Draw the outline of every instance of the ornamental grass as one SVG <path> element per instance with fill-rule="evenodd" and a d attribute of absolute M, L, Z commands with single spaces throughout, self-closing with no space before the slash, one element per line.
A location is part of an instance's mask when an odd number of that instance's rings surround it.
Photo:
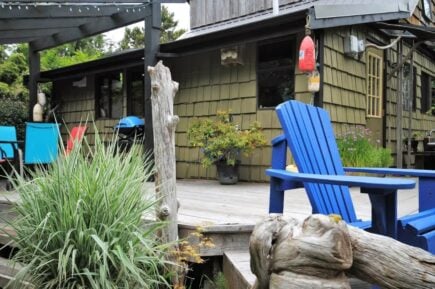
<path fill-rule="evenodd" d="M 86 289 L 168 288 L 167 278 L 162 274 L 169 245 L 160 243 L 156 233 L 164 224 L 156 222 L 144 224 L 141 216 L 152 212 L 154 204 L 153 193 L 145 184 L 152 173 L 152 164 L 150 158 L 144 158 L 139 148 L 133 147 L 129 152 L 117 153 L 115 144 L 106 146 L 96 132 L 94 145 L 90 146 L 86 143 L 76 145 L 71 154 L 59 157 L 55 163 L 46 168 L 39 168 L 32 172 L 27 180 L 18 176 L 14 181 L 15 189 L 20 193 L 21 201 L 16 208 L 18 217 L 12 225 L 16 232 L 13 240 L 19 249 L 13 259 L 23 267 L 8 288 L 23 288 L 23 282 L 31 283 L 33 288 Z"/>

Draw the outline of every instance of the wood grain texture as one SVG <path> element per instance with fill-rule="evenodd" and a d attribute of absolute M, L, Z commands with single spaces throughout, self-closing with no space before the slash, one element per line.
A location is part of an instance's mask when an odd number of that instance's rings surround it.
<path fill-rule="evenodd" d="M 278 216 L 272 216 L 257 224 L 250 240 L 251 268 L 257 279 L 254 289 L 307 288 L 350 288 L 350 283 L 345 274 L 350 274 L 360 279 L 388 289 L 398 288 L 409 289 L 413 288 L 424 289 L 435 288 L 435 256 L 421 249 L 406 245 L 388 237 L 370 233 L 347 225 L 335 216 L 313 215 L 301 223 L 295 219 Z"/>
<path fill-rule="evenodd" d="M 151 87 L 152 91 L 151 95 L 154 139 L 154 159 L 156 171 L 155 176 L 155 182 L 156 198 L 158 201 L 158 207 L 157 216 L 160 220 L 168 222 L 168 226 L 163 230 L 163 242 L 175 242 L 178 236 L 177 221 L 177 217 L 178 207 L 176 193 L 176 173 L 175 165 L 176 161 L 175 154 L 175 129 L 178 122 L 178 116 L 174 116 L 173 111 L 173 100 L 178 90 L 178 83 L 172 81 L 170 70 L 160 61 L 155 67 L 148 67 L 148 72 L 151 78 Z"/>

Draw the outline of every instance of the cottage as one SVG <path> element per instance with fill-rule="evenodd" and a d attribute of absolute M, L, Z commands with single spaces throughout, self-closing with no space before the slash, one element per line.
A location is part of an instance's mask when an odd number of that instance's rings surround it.
<path fill-rule="evenodd" d="M 194 119 L 214 116 L 217 110 L 230 110 L 235 122 L 246 128 L 256 119 L 260 122 L 269 140 L 282 132 L 273 108 L 282 101 L 296 99 L 323 107 L 330 112 L 336 134 L 342 134 L 354 125 L 361 125 L 371 129 L 379 143 L 392 149 L 398 166 L 402 166 L 402 141 L 404 137 L 417 132 L 423 133 L 435 128 L 435 55 L 434 0 L 360 1 L 312 0 L 282 0 L 273 8 L 273 0 L 221 0 L 191 0 L 191 30 L 179 40 L 161 45 L 157 55 L 171 69 L 174 79 L 180 83 L 180 89 L 175 101 L 175 111 L 180 117 L 176 135 L 177 172 L 178 178 L 215 178 L 215 168 L 204 169 L 200 164 L 201 152 L 188 145 L 187 130 Z M 112 126 L 124 115 L 144 116 L 146 109 L 144 98 L 144 50 L 134 50 L 86 63 L 41 73 L 41 80 L 53 83 L 53 101 L 60 105 L 59 116 L 69 126 L 86 119 L 94 119 L 101 131 L 112 132 Z M 320 76 L 320 89 L 316 92 L 308 91 L 308 76 L 298 70 L 298 51 L 302 38 L 308 34 L 315 40 L 318 72 Z M 251 158 L 241 158 L 240 179 L 250 181 L 267 181 L 264 171 L 270 164 L 271 148 L 258 149 Z"/>

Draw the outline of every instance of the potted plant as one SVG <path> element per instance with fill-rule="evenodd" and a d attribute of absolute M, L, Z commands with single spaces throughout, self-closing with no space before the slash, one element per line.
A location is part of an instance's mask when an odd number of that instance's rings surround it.
<path fill-rule="evenodd" d="M 190 145 L 201 148 L 204 156 L 201 163 L 206 167 L 216 164 L 217 169 L 218 179 L 221 184 L 235 184 L 238 180 L 238 172 L 239 158 L 241 154 L 250 155 L 255 148 L 262 146 L 266 144 L 265 138 L 258 122 L 254 122 L 248 130 L 241 130 L 239 125 L 233 123 L 230 114 L 225 111 L 217 111 L 216 120 L 209 119 L 199 120 L 194 123 L 188 130 L 188 136 Z"/>

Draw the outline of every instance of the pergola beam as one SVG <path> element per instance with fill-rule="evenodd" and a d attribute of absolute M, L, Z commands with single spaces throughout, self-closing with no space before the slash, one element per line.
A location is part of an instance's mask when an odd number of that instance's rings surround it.
<path fill-rule="evenodd" d="M 112 1 L 104 0 L 91 0 L 87 1 L 79 0 L 52 0 L 48 2 L 55 3 L 63 4 L 68 3 L 78 3 L 76 4 L 90 3 L 94 4 L 117 3 L 122 4 L 127 3 L 131 3 L 135 4 L 140 3 L 149 3 L 152 1 L 150 0 L 110 0 Z M 35 4 L 40 3 L 45 3 L 48 1 L 46 0 L 20 0 L 16 1 L 0 1 L 0 3 L 2 2 L 23 3 Z M 154 0 L 153 3 L 184 3 L 187 1 L 185 0 Z"/>
<path fill-rule="evenodd" d="M 129 9 L 129 13 L 134 14 L 142 14 L 137 7 L 134 12 L 132 11 L 133 7 L 129 6 L 122 7 L 114 5 L 108 6 L 103 7 L 98 10 L 91 5 L 85 5 L 83 6 L 73 6 L 75 7 L 63 6 L 60 7 L 56 6 L 41 6 L 31 7 L 27 10 L 23 9 L 14 8 L 11 10 L 7 8 L 0 8 L 0 19 L 23 19 L 34 18 L 36 22 L 37 18 L 47 19 L 85 17 L 94 17 L 109 16 L 124 10 Z"/>
<path fill-rule="evenodd" d="M 19 32 L 21 30 L 27 30 L 31 29 L 36 30 L 36 29 L 67 28 L 76 27 L 87 23 L 92 21 L 96 19 L 95 17 L 79 17 L 75 18 L 60 18 L 38 19 L 39 20 L 31 19 L 15 19 L 17 20 L 9 19 L 5 19 L 7 20 L 0 19 L 0 31 L 9 31 L 14 30 Z M 106 15 L 102 17 L 107 17 Z"/>
<path fill-rule="evenodd" d="M 37 37 L 32 37 L 24 38 L 20 37 L 20 38 L 13 37 L 11 38 L 0 38 L 0 44 L 12 44 L 23 43 L 27 43 L 33 41 L 37 39 Z"/>
<path fill-rule="evenodd" d="M 115 27 L 120 27 L 124 26 L 141 21 L 143 21 L 143 14 L 137 13 L 132 13 L 123 12 L 115 14 L 111 17 L 103 17 L 96 20 L 72 29 L 67 33 L 60 32 L 47 38 L 41 39 L 36 40 L 31 43 L 33 45 L 34 49 L 38 51 L 50 48 L 66 43 L 78 40 L 87 37 L 106 32 L 113 29 Z"/>
<path fill-rule="evenodd" d="M 31 29 L 15 31 L 0 31 L 0 39 L 3 38 L 11 38 L 15 37 L 21 38 L 38 37 L 36 38 L 43 37 L 48 37 L 54 34 L 60 33 L 61 32 L 67 34 L 72 32 L 77 28 L 51 28 L 49 29 Z"/>

